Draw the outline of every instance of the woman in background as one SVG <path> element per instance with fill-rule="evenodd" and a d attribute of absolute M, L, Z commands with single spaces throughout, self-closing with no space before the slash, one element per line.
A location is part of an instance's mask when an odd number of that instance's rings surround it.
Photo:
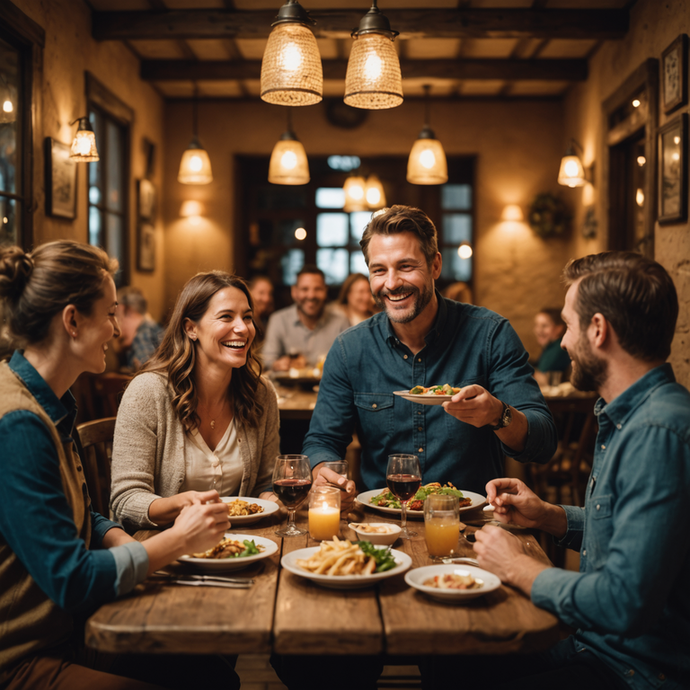
<path fill-rule="evenodd" d="M 538 343 L 543 350 L 535 367 L 535 377 L 540 386 L 545 386 L 550 384 L 548 372 L 559 372 L 562 376 L 570 369 L 570 358 L 567 352 L 561 348 L 561 341 L 566 329 L 565 324 L 561 318 L 560 309 L 556 308 L 544 308 L 535 316 L 534 327 L 534 333 Z"/>
<path fill-rule="evenodd" d="M 75 401 L 68 389 L 82 372 L 102 373 L 109 340 L 120 333 L 115 314 L 117 303 L 113 278 L 118 264 L 98 248 L 68 240 L 44 244 L 30 254 L 17 247 L 0 248 L 0 300 L 12 342 L 19 346 L 9 362 L 0 363 L 0 624 L 0 685 L 5 689 L 63 688 L 136 689 L 155 687 L 78 665 L 80 632 L 74 616 L 84 617 L 105 603 L 131 591 L 146 576 L 183 555 L 214 547 L 230 524 L 223 504 L 190 503 L 169 530 L 140 544 L 124 532 L 121 526 L 92 511 L 81 463 L 71 437 L 76 412 Z"/>
<path fill-rule="evenodd" d="M 337 309 L 347 317 L 352 327 L 372 316 L 375 312 L 375 304 L 371 292 L 367 277 L 360 273 L 354 273 L 349 275 L 343 284 L 338 298 L 332 308 Z"/>

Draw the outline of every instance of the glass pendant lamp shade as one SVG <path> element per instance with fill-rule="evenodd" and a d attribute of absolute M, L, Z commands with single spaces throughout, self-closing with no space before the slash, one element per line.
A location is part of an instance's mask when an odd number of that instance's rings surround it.
<path fill-rule="evenodd" d="M 402 80 L 399 60 L 393 44 L 393 39 L 398 33 L 391 30 L 387 18 L 381 14 L 373 0 L 372 7 L 361 21 L 358 29 L 352 33 L 354 40 L 347 67 L 344 102 L 353 107 L 372 110 L 386 109 L 398 106 L 403 102 Z"/>
<path fill-rule="evenodd" d="M 580 159 L 571 148 L 562 159 L 559 172 L 558 179 L 559 184 L 573 188 L 583 186 L 586 182 L 584 169 Z"/>
<path fill-rule="evenodd" d="M 321 59 L 316 40 L 308 25 L 314 23 L 299 3 L 291 0 L 280 9 L 263 54 L 261 73 L 260 96 L 262 100 L 273 104 L 295 106 L 300 106 L 316 104 L 322 100 L 323 86 L 323 75 Z"/>
<path fill-rule="evenodd" d="M 343 187 L 345 195 L 345 203 L 343 209 L 346 213 L 365 211 L 369 209 L 365 196 L 365 190 L 366 184 L 363 177 L 354 175 L 348 177 Z"/>
<path fill-rule="evenodd" d="M 386 206 L 386 199 L 382 183 L 376 175 L 370 175 L 367 179 L 365 189 L 365 198 L 369 209 L 375 210 Z"/>
<path fill-rule="evenodd" d="M 195 136 L 191 142 L 187 150 L 183 153 L 178 174 L 178 182 L 185 184 L 207 184 L 213 181 L 210 159 L 208 154 Z"/>
<path fill-rule="evenodd" d="M 308 161 L 305 150 L 292 131 L 288 130 L 275 145 L 270 158 L 268 178 L 269 183 L 283 185 L 306 185 L 310 180 Z"/>
<path fill-rule="evenodd" d="M 70 155 L 70 159 L 79 162 L 96 162 L 100 160 L 96 145 L 95 133 L 87 116 L 78 119 L 79 125 L 71 146 Z M 75 120 L 72 125 L 78 120 Z"/>
<path fill-rule="evenodd" d="M 434 133 L 429 127 L 425 127 L 413 145 L 408 159 L 407 180 L 410 184 L 425 185 L 434 185 L 447 183 L 448 178 L 447 163 L 445 153 L 441 142 L 435 138 Z"/>

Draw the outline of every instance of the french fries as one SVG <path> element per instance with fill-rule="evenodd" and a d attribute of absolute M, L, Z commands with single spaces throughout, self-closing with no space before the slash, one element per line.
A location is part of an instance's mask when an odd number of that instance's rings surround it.
<path fill-rule="evenodd" d="M 297 566 L 312 573 L 333 576 L 360 575 L 369 575 L 373 573 L 377 566 L 375 559 L 365 555 L 359 545 L 334 537 L 333 541 L 323 541 L 318 552 L 314 553 L 309 559 L 300 559 L 296 561 Z"/>

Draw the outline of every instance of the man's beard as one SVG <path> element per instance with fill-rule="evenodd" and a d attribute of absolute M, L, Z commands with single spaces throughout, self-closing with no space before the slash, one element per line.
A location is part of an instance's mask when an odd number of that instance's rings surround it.
<path fill-rule="evenodd" d="M 586 337 L 583 332 L 577 345 L 576 352 L 569 353 L 572 361 L 571 383 L 577 390 L 599 392 L 608 378 L 608 365 L 606 361 L 595 356 L 592 352 Z"/>
<path fill-rule="evenodd" d="M 311 300 L 305 300 L 301 302 L 296 302 L 297 309 L 308 318 L 313 318 L 320 319 L 323 313 L 325 305 L 325 302 L 319 303 L 318 311 L 315 313 L 309 313 L 304 307 L 305 304 L 311 304 Z"/>
<path fill-rule="evenodd" d="M 422 292 L 414 286 L 408 286 L 391 291 L 383 289 L 374 296 L 375 303 L 381 309 L 385 311 L 389 319 L 395 323 L 408 323 L 417 318 L 430 302 L 434 294 L 433 284 L 427 284 Z M 390 303 L 382 298 L 389 295 L 396 295 L 409 293 L 413 293 L 413 304 L 406 312 L 399 312 L 394 309 L 389 309 Z"/>

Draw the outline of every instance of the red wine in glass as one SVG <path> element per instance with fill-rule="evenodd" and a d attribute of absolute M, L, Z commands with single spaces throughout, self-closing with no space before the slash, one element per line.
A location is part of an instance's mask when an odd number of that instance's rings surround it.
<path fill-rule="evenodd" d="M 402 501 L 408 501 L 414 496 L 421 486 L 421 476 L 417 476 L 409 474 L 392 474 L 387 477 L 387 485 L 392 494 Z"/>
<path fill-rule="evenodd" d="M 287 508 L 296 507 L 305 500 L 311 488 L 312 483 L 311 479 L 280 479 L 273 482 L 273 491 Z"/>
<path fill-rule="evenodd" d="M 307 533 L 307 530 L 297 527 L 295 520 L 295 513 L 300 504 L 307 498 L 312 484 L 312 473 L 308 457 L 304 455 L 279 455 L 276 459 L 272 479 L 273 491 L 288 509 L 288 521 L 286 526 L 276 531 L 276 535 L 284 537 L 298 536 Z"/>
<path fill-rule="evenodd" d="M 388 456 L 388 463 L 386 475 L 388 489 L 401 501 L 401 538 L 409 538 L 417 534 L 407 529 L 407 501 L 413 497 L 421 486 L 422 477 L 418 457 L 410 454 L 393 454 Z"/>

